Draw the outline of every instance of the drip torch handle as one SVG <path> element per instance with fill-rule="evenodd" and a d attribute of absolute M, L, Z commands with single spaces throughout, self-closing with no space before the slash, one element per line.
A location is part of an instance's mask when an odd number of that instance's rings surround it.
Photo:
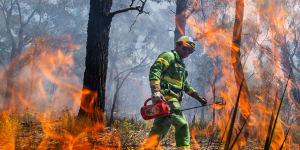
<path fill-rule="evenodd" d="M 144 106 L 146 106 L 149 101 L 153 99 L 152 98 L 148 98 L 144 103 Z"/>
<path fill-rule="evenodd" d="M 144 103 L 144 106 L 147 106 L 147 104 L 151 99 L 152 101 L 152 98 L 148 98 Z M 161 101 L 164 101 L 166 104 L 167 102 L 164 97 L 162 97 Z"/>

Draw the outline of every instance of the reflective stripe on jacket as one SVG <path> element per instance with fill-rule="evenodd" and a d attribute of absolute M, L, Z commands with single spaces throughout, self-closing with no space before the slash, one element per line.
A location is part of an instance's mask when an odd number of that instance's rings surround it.
<path fill-rule="evenodd" d="M 152 66 L 151 66 L 149 75 L 150 85 L 152 89 L 155 88 L 153 89 L 161 90 L 162 94 L 166 96 L 172 96 L 176 98 L 181 101 L 182 99 L 182 91 L 184 91 L 189 95 L 190 95 L 194 92 L 196 92 L 186 80 L 186 79 L 188 75 L 187 71 L 185 69 L 185 65 L 177 52 L 178 51 L 173 50 L 161 53 L 156 60 Z"/>

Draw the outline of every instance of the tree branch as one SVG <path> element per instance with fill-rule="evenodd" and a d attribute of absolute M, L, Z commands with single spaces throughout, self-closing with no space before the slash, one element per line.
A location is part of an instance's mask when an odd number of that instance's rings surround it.
<path fill-rule="evenodd" d="M 27 19 L 24 24 L 24 26 L 27 25 L 34 15 L 36 11 L 36 8 Z"/>
<path fill-rule="evenodd" d="M 27 19 L 24 24 L 25 25 L 27 25 L 32 18 L 36 12 L 37 11 L 37 7 L 40 6 L 41 2 L 41 0 L 39 0 L 39 2 L 35 9 L 34 10 Z"/>
<path fill-rule="evenodd" d="M 1 5 L 0 6 L 4 6 L 4 1 L 2 0 L 0 0 Z"/>
<path fill-rule="evenodd" d="M 140 8 L 140 6 L 135 6 L 131 7 L 120 10 L 113 12 L 110 14 L 113 16 L 120 13 L 126 12 L 132 10 L 139 10 Z"/>
<path fill-rule="evenodd" d="M 130 74 L 137 70 L 138 68 L 142 67 L 142 65 L 145 61 L 147 58 L 146 56 L 139 64 L 133 67 L 128 69 L 127 71 L 129 71 L 125 76 L 125 78 L 124 76 L 120 84 L 117 84 L 117 89 L 119 92 L 119 90 L 123 85 L 123 84 L 127 78 L 128 78 Z M 123 73 L 127 70 L 123 71 L 119 73 L 118 74 L 115 78 L 117 78 L 119 80 L 122 73 Z"/>
<path fill-rule="evenodd" d="M 131 5 L 130 3 L 129 7 L 132 7 L 135 1 L 136 0 L 131 0 Z"/>
<path fill-rule="evenodd" d="M 121 13 L 122 13 L 132 10 L 136 10 L 140 13 L 139 14 L 145 13 L 147 14 L 149 13 L 144 11 L 144 7 L 147 1 L 148 0 L 140 0 L 141 4 L 142 2 L 141 6 L 133 6 L 133 4 L 135 0 L 132 0 L 132 1 L 129 8 L 127 8 L 120 10 L 115 11 L 110 13 L 110 16 L 113 17 L 114 17 L 114 15 Z"/>
<path fill-rule="evenodd" d="M 125 81 L 129 76 L 132 72 L 131 70 L 130 72 L 128 72 L 124 78 L 122 80 L 118 88 L 119 90 L 123 85 L 123 84 Z"/>
<path fill-rule="evenodd" d="M 11 0 L 10 3 L 11 1 L 11 6 L 9 10 L 10 15 L 12 12 L 13 7 L 15 3 L 15 1 Z"/>
<path fill-rule="evenodd" d="M 294 62 L 293 57 L 295 54 L 298 48 L 298 43 L 299 45 L 297 35 L 297 31 L 294 32 L 294 38 L 295 36 L 293 43 L 294 41 L 295 46 L 293 50 L 292 49 L 292 54 L 289 54 L 289 58 L 291 63 L 292 68 L 294 68 L 299 74 L 300 72 L 300 68 L 297 67 Z"/>
<path fill-rule="evenodd" d="M 199 11 L 201 7 L 198 6 L 198 2 L 196 1 L 194 1 L 192 8 L 188 14 L 187 13 L 186 19 L 188 19 L 194 12 Z"/>
<path fill-rule="evenodd" d="M 299 74 L 300 72 L 300 68 L 297 67 L 294 62 L 293 57 L 295 53 L 294 54 L 289 56 L 289 58 L 293 69 L 294 68 Z M 295 46 L 295 50 L 296 52 L 296 48 Z M 297 44 L 295 45 L 298 45 L 298 41 Z"/>
<path fill-rule="evenodd" d="M 144 59 L 137 65 L 131 68 L 126 69 L 120 72 L 119 75 L 120 75 L 128 71 L 131 72 L 133 72 L 137 69 L 143 66 L 141 65 L 146 61 L 148 57 L 144 57 L 146 58 L 142 58 Z"/>
<path fill-rule="evenodd" d="M 140 14 L 140 12 L 136 17 L 134 21 L 131 25 L 129 29 L 131 29 L 129 31 L 133 30 L 132 29 L 132 28 L 136 22 L 138 17 Z"/>
<path fill-rule="evenodd" d="M 16 47 L 15 42 L 14 36 L 13 35 L 11 31 L 10 25 L 10 21 L 12 13 L 13 6 L 14 4 L 13 0 L 11 0 L 11 4 L 10 2 L 11 5 L 9 9 L 7 8 L 9 7 L 6 7 L 2 9 L 5 19 L 5 24 L 7 32 L 8 33 L 12 43 L 12 47 L 14 48 Z M 6 12 L 6 16 L 5 14 Z"/>
<path fill-rule="evenodd" d="M 21 27 L 23 23 L 22 18 L 22 14 L 19 2 L 19 0 L 16 0 L 17 7 L 19 15 L 19 20 Z"/>
<path fill-rule="evenodd" d="M 2 5 L 0 5 L 0 7 L 2 11 L 4 18 L 7 18 L 7 10 L 4 4 Z"/>
<path fill-rule="evenodd" d="M 176 12 L 172 10 L 172 9 L 168 7 L 169 11 L 173 13 L 175 16 Z"/>
<path fill-rule="evenodd" d="M 25 35 L 24 38 L 24 42 L 29 43 L 31 43 L 33 39 L 33 37 L 28 35 Z"/>
<path fill-rule="evenodd" d="M 0 5 L 1 3 L 0 8 L 3 10 L 5 7 L 5 2 L 2 0 L 0 2 Z"/>

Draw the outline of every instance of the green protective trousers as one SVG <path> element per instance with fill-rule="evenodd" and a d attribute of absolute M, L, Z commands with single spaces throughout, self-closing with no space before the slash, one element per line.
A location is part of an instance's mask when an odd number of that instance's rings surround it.
<path fill-rule="evenodd" d="M 190 137 L 189 126 L 183 113 L 184 112 L 179 112 L 177 113 L 173 113 L 168 116 L 157 118 L 155 119 L 151 130 L 149 136 L 158 135 L 159 135 L 159 140 L 161 140 L 164 138 L 172 124 L 175 128 L 175 134 L 176 146 L 179 148 L 189 149 L 190 141 Z M 173 100 L 168 101 L 169 106 L 174 110 L 175 109 L 181 109 L 181 105 L 180 104 L 176 99 L 171 99 Z M 186 147 L 188 147 L 188 148 L 184 148 Z"/>

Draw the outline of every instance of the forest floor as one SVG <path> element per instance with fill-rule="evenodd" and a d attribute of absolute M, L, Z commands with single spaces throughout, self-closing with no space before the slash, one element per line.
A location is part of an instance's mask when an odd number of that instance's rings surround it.
<path fill-rule="evenodd" d="M 0 149 L 17 149 L 45 149 L 49 150 L 53 149 L 118 149 L 119 146 L 122 149 L 142 149 L 143 142 L 148 138 L 148 134 L 151 128 L 152 122 L 150 121 L 142 121 L 125 118 L 114 121 L 110 127 L 103 127 L 102 131 L 87 130 L 75 133 L 72 126 L 76 124 L 70 119 L 66 119 L 62 118 L 58 120 L 50 122 L 42 122 L 32 115 L 28 117 L 28 114 L 27 117 L 19 119 L 4 119 L 0 115 Z M 195 137 L 196 143 L 191 137 L 191 148 L 194 149 L 217 150 L 223 147 L 220 142 L 220 140 L 216 135 L 218 134 L 212 134 L 211 136 L 197 135 Z M 166 136 L 160 143 L 162 149 L 171 150 L 175 150 L 176 148 L 174 134 L 175 130 L 172 126 L 171 128 Z M 248 139 L 246 146 L 240 149 L 250 150 L 263 149 L 262 143 L 255 139 Z M 201 130 L 207 125 L 193 124 L 191 127 L 191 131 L 196 128 Z"/>
<path fill-rule="evenodd" d="M 67 136 L 62 134 L 61 137 L 57 137 L 53 136 L 48 138 L 46 134 L 44 133 L 42 125 L 39 123 L 33 123 L 30 125 L 26 124 L 22 124 L 17 133 L 15 137 L 15 149 L 39 149 L 37 148 L 45 149 L 68 149 L 72 146 L 72 149 L 81 149 L 84 147 L 91 147 L 91 149 L 118 149 L 118 141 L 116 138 L 120 139 L 120 144 L 121 149 L 141 149 L 141 146 L 144 140 L 146 140 L 150 129 L 138 130 L 125 130 L 122 126 L 123 130 L 112 127 L 106 127 L 104 131 L 100 132 L 91 132 L 87 135 L 82 136 L 76 143 L 71 143 Z M 200 136 L 196 136 L 197 144 L 200 146 L 196 146 L 195 142 L 191 138 L 191 148 L 194 149 L 211 150 L 215 150 L 220 149 L 221 146 L 219 142 L 213 141 L 208 137 Z M 161 148 L 165 150 L 176 150 L 176 144 L 174 138 L 174 129 L 171 129 L 165 138 L 161 142 Z M 253 148 L 254 143 L 251 147 L 243 149 L 261 149 L 259 148 Z"/>

